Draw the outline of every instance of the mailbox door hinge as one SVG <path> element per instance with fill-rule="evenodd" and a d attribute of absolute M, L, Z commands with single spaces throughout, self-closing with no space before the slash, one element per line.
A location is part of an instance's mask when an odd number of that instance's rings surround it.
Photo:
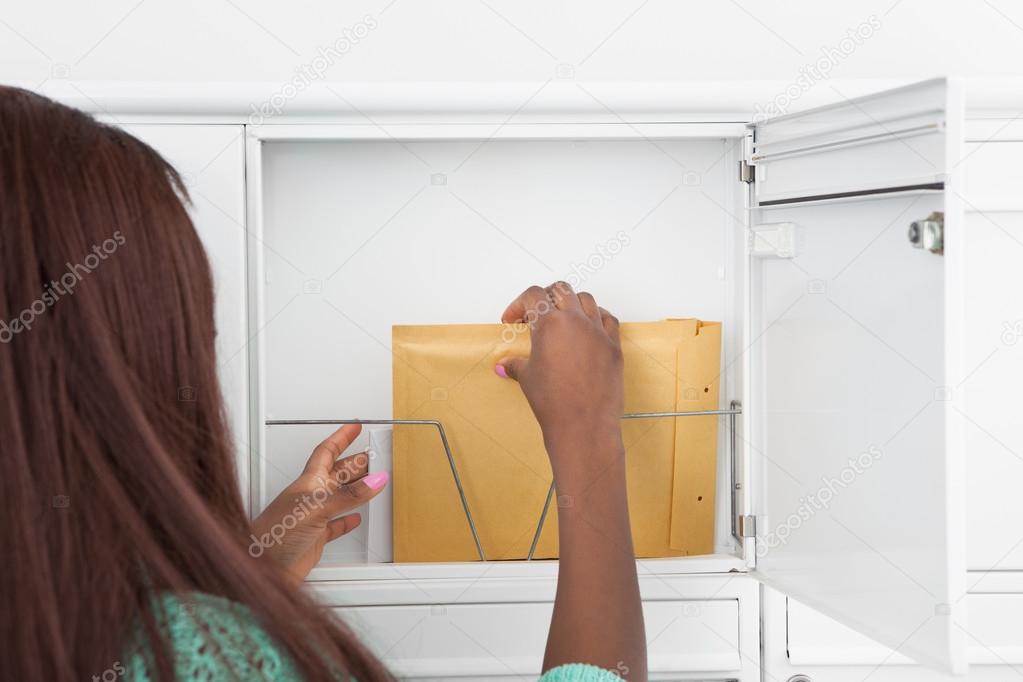
<path fill-rule="evenodd" d="M 741 538 L 756 538 L 756 516 L 750 515 L 743 515 L 738 517 L 738 533 Z"/>
<path fill-rule="evenodd" d="M 744 183 L 751 184 L 755 181 L 755 165 L 750 164 L 748 160 L 744 159 L 739 161 L 739 180 Z"/>

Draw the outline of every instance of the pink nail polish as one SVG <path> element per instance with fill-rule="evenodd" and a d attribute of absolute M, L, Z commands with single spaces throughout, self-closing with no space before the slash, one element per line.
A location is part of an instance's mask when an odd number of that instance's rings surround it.
<path fill-rule="evenodd" d="M 385 471 L 383 472 L 377 472 L 366 475 L 362 480 L 371 490 L 376 490 L 385 486 L 389 479 L 389 473 Z"/>
<path fill-rule="evenodd" d="M 508 375 L 504 366 L 500 364 L 496 364 L 494 368 L 495 373 L 499 376 L 506 379 Z"/>

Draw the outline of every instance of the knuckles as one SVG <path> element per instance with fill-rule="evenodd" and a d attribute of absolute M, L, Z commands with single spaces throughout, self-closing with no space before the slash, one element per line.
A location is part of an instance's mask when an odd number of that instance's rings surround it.
<path fill-rule="evenodd" d="M 571 285 L 566 282 L 562 280 L 558 280 L 552 284 L 550 288 L 556 291 L 562 295 L 569 295 L 573 292 Z"/>
<path fill-rule="evenodd" d="M 360 499 L 360 492 L 357 485 L 353 483 L 339 486 L 336 492 L 338 496 L 354 500 Z"/>
<path fill-rule="evenodd" d="M 545 289 L 537 285 L 532 285 L 526 289 L 522 297 L 530 300 L 537 299 L 546 299 L 547 293 Z"/>

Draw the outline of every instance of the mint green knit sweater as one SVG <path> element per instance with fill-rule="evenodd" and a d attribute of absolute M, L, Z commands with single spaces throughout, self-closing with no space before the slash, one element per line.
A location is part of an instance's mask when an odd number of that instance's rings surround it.
<path fill-rule="evenodd" d="M 160 598 L 163 627 L 175 657 L 176 677 L 180 680 L 223 680 L 235 678 L 245 680 L 264 680 L 301 682 L 301 677 L 288 657 L 259 625 L 246 607 L 222 598 L 203 594 L 194 594 L 183 601 L 176 596 L 165 595 Z M 621 677 L 607 670 L 586 664 L 570 664 L 551 669 L 540 678 L 540 682 L 621 682 Z M 145 647 L 137 647 L 126 656 L 124 678 L 125 682 L 151 682 Z M 195 626 L 197 622 L 204 623 L 209 635 Z"/>

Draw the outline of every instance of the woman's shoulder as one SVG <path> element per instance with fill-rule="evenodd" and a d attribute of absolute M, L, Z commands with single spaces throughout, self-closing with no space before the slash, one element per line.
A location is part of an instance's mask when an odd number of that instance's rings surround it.
<path fill-rule="evenodd" d="M 297 681 L 301 679 L 289 658 L 259 624 L 247 607 L 224 598 L 202 593 L 190 593 L 182 595 L 164 593 L 154 597 L 154 612 L 169 653 L 173 656 L 177 679 L 198 680 L 240 679 Z M 152 653 L 139 628 L 127 654 L 124 679 L 133 682 L 151 682 Z"/>

